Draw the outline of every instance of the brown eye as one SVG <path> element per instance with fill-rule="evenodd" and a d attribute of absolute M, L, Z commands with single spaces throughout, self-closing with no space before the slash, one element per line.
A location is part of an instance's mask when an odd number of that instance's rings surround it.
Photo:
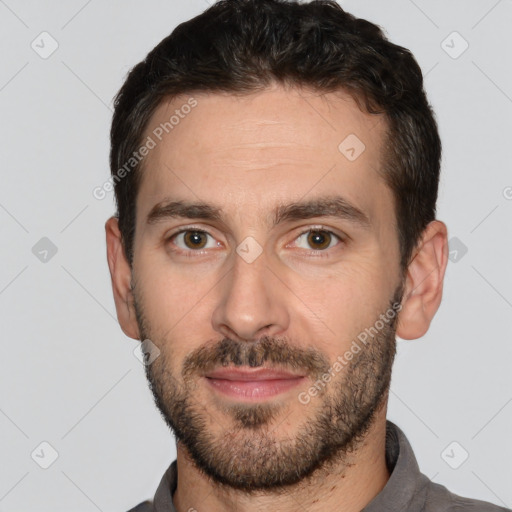
<path fill-rule="evenodd" d="M 310 231 L 308 235 L 307 240 L 308 244 L 314 249 L 321 250 L 327 248 L 330 244 L 332 240 L 332 237 L 330 233 L 326 231 Z"/>
<path fill-rule="evenodd" d="M 299 235 L 295 242 L 296 246 L 302 249 L 309 250 L 324 251 L 338 244 L 337 243 L 342 241 L 341 237 L 330 231 L 325 229 L 311 229 L 304 232 Z"/>
<path fill-rule="evenodd" d="M 183 233 L 183 239 L 186 246 L 191 249 L 200 249 L 204 248 L 207 243 L 207 234 L 202 231 L 187 231 Z"/>
<path fill-rule="evenodd" d="M 167 240 L 168 246 L 170 251 L 180 256 L 185 256 L 189 257 L 198 256 L 213 255 L 209 250 L 222 248 L 222 243 L 215 239 L 209 232 L 199 229 L 190 228 L 188 229 L 184 229 L 168 237 Z"/>

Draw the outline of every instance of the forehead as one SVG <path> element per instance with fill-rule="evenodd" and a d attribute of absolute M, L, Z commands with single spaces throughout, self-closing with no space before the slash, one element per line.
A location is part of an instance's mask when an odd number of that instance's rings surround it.
<path fill-rule="evenodd" d="M 322 94 L 316 92 L 275 86 L 267 90 L 241 96 L 225 93 L 202 93 L 180 96 L 159 105 L 147 126 L 144 138 L 150 137 L 155 144 L 143 162 L 141 185 L 137 200 L 137 218 L 146 216 L 154 205 L 168 198 L 224 204 L 228 213 L 244 211 L 245 215 L 262 219 L 263 210 L 271 210 L 277 203 L 284 204 L 289 200 L 319 197 L 336 192 L 368 213 L 369 218 L 382 216 L 382 210 L 391 208 L 392 196 L 378 173 L 382 159 L 382 143 L 386 126 L 383 117 L 362 113 L 349 95 L 342 92 Z"/>

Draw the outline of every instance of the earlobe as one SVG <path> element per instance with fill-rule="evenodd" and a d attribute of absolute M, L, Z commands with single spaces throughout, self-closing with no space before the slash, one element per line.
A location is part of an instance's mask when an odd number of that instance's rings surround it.
<path fill-rule="evenodd" d="M 416 339 L 422 336 L 427 332 L 431 322 L 441 303 L 444 277 L 448 259 L 447 227 L 443 222 L 435 220 L 428 224 L 423 233 L 416 250 L 407 270 L 403 299 L 396 334 L 403 339 Z"/>
<path fill-rule="evenodd" d="M 132 276 L 131 269 L 126 257 L 118 224 L 118 218 L 112 217 L 107 220 L 105 225 L 108 267 L 110 271 L 113 292 L 117 315 L 120 325 L 124 333 L 131 338 L 138 340 L 140 336 L 136 319 L 133 301 L 133 296 L 131 288 L 131 280 Z"/>

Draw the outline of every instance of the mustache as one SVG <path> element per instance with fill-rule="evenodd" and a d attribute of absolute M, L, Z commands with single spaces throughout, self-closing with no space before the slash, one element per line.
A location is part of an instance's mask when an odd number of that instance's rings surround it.
<path fill-rule="evenodd" d="M 256 341 L 236 341 L 229 338 L 224 338 L 215 344 L 202 346 L 187 356 L 184 361 L 182 372 L 184 378 L 199 374 L 203 374 L 220 366 L 240 366 L 259 367 L 269 363 L 282 369 L 299 370 L 305 371 L 308 375 L 319 378 L 330 370 L 330 361 L 324 354 L 312 348 L 301 348 L 290 345 L 286 339 L 266 336 Z"/>

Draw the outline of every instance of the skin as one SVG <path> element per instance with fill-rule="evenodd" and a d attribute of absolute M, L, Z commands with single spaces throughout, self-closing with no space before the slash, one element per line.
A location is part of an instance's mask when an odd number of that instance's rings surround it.
<path fill-rule="evenodd" d="M 138 194 L 133 270 L 126 259 L 116 218 L 112 217 L 106 223 L 107 253 L 118 318 L 124 333 L 131 338 L 141 339 L 140 323 L 136 317 L 134 298 L 143 308 L 144 318 L 170 372 L 178 379 L 186 356 L 225 337 L 239 342 L 281 336 L 298 349 L 314 348 L 331 362 L 350 348 L 351 341 L 388 309 L 389 299 L 402 282 L 393 195 L 377 172 L 382 162 L 381 147 L 387 123 L 380 117 L 362 113 L 350 96 L 341 92 L 322 94 L 275 85 L 263 91 L 239 97 L 227 94 L 193 94 L 199 105 L 156 145 L 144 161 L 143 180 Z M 218 484 L 198 469 L 183 443 L 177 442 L 178 486 L 173 499 L 178 512 L 206 509 L 210 511 L 323 510 L 360 511 L 382 490 L 390 476 L 385 463 L 385 430 L 387 393 L 368 430 L 353 451 L 288 489 L 251 493 Z M 447 260 L 447 229 L 443 222 L 431 221 L 421 236 L 403 281 L 404 294 L 395 334 L 404 339 L 417 339 L 425 334 L 439 306 Z M 269 220 L 276 205 L 329 196 L 337 192 L 366 214 L 372 223 L 368 229 L 348 220 L 330 217 L 296 220 L 272 226 Z M 312 385 L 311 378 L 302 385 L 268 400 L 279 407 L 270 432 L 278 442 L 296 438 L 299 426 L 309 423 L 319 411 L 314 401 L 306 407 L 296 397 Z M 222 208 L 223 221 L 211 221 L 169 218 L 149 225 L 145 218 L 156 204 L 166 199 L 210 202 Z M 232 402 L 213 391 L 198 376 L 193 382 L 195 403 L 203 409 L 210 431 L 219 438 L 234 427 L 233 418 L 222 408 Z M 186 227 L 209 231 L 209 245 L 200 256 L 187 257 L 175 251 L 192 252 L 183 241 L 169 236 Z M 328 249 L 314 251 L 300 233 L 321 227 L 345 239 L 332 238 Z M 145 137 L 189 99 L 186 95 L 161 104 L 153 116 Z M 356 134 L 366 148 L 356 160 L 350 162 L 337 148 L 349 134 Z M 235 250 L 248 237 L 254 238 L 263 252 L 249 264 Z M 343 383 L 342 370 L 328 386 L 326 394 Z"/>

